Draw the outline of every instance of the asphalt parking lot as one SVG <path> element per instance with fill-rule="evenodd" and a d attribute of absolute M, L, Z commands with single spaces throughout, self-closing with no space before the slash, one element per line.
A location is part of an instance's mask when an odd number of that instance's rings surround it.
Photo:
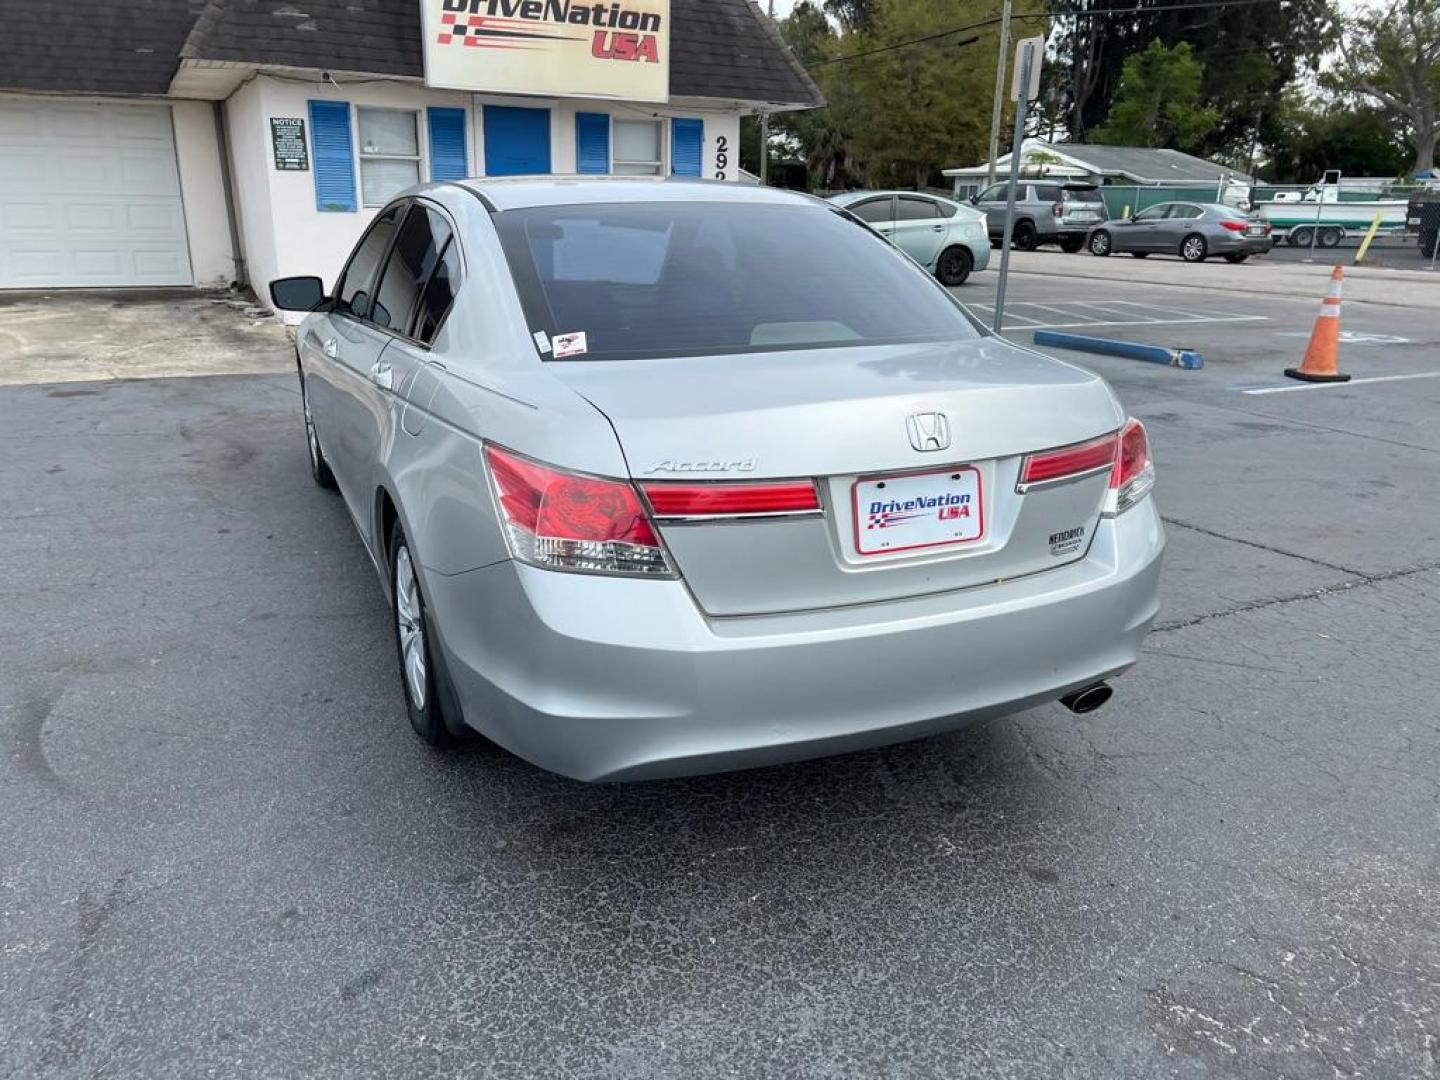
<path fill-rule="evenodd" d="M 1440 664 L 1440 377 L 1440 322 L 1433 307 L 1347 303 L 1342 364 L 1357 377 L 1405 378 L 1263 395 L 1298 361 L 1321 294 L 1285 296 L 1025 275 L 1011 281 L 1009 335 L 1025 344 L 1040 323 L 1104 323 L 1114 336 L 1201 348 L 1207 365 L 1196 373 L 1073 352 L 1064 358 L 1101 371 L 1149 428 L 1169 538 L 1161 623 L 1105 710 L 1078 719 L 1056 704 L 927 741 L 771 770 L 641 785 L 581 786 L 482 747 L 438 757 L 412 737 L 405 716 L 381 588 L 339 500 L 309 482 L 288 347 L 279 331 L 229 307 L 213 328 L 186 314 L 186 345 L 214 358 L 207 376 L 55 381 L 53 355 L 82 370 L 86 354 L 58 325 L 37 337 L 23 307 L 0 305 L 0 332 L 22 340 L 0 377 L 0 524 L 0 1045 L 0 1075 L 31 1077 L 681 1076 L 1046 1077 L 1434 1077 L 1440 1069 Z M 173 300 L 107 317 L 164 330 Z M 995 276 L 986 272 L 958 292 L 984 316 Z"/>

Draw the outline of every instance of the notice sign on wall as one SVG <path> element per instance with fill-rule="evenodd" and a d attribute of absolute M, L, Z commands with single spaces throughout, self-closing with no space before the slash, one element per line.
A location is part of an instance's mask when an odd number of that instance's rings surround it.
<path fill-rule="evenodd" d="M 421 0 L 425 79 L 428 86 L 471 91 L 621 99 L 655 102 L 668 101 L 670 28 L 669 0 L 607 0 L 585 4 L 577 0 Z"/>
<path fill-rule="evenodd" d="M 275 169 L 286 171 L 305 171 L 309 169 L 308 152 L 305 133 L 305 122 L 303 118 L 281 117 L 270 118 Z"/>

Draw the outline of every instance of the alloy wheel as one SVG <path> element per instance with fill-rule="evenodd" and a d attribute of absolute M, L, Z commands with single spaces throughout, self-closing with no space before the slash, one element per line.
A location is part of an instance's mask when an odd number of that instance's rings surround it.
<path fill-rule="evenodd" d="M 424 710 L 426 695 L 426 657 L 422 607 L 417 580 L 407 546 L 401 545 L 395 555 L 395 609 L 406 687 L 414 707 L 418 710 Z"/>
<path fill-rule="evenodd" d="M 308 450 L 312 468 L 318 468 L 320 457 L 318 439 L 308 396 L 308 389 L 302 380 L 302 409 Z"/>

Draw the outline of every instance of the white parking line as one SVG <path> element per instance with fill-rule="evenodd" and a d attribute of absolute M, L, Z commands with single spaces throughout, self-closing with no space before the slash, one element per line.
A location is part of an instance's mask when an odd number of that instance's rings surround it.
<path fill-rule="evenodd" d="M 1345 382 L 1311 383 L 1301 382 L 1291 385 L 1246 388 L 1232 387 L 1248 395 L 1259 395 L 1304 390 L 1333 389 L 1364 384 L 1434 378 L 1440 377 L 1440 372 L 1417 373 L 1374 377 L 1354 378 Z"/>
<path fill-rule="evenodd" d="M 1206 323 L 1236 323 L 1268 320 L 1268 316 L 1234 314 L 1163 307 L 1131 301 L 1087 300 L 1049 303 L 1016 301 L 1006 305 L 1005 329 L 1023 330 L 1175 325 L 1190 325 Z M 966 305 L 993 316 L 994 304 L 971 303 Z"/>

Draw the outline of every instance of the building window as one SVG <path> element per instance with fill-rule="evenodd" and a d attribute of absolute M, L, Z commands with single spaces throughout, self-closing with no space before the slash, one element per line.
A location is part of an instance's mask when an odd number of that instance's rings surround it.
<path fill-rule="evenodd" d="M 382 206 L 402 190 L 420 182 L 420 165 L 417 114 L 410 110 L 357 108 L 359 132 L 361 184 L 364 206 Z"/>
<path fill-rule="evenodd" d="M 612 136 L 614 173 L 618 175 L 663 175 L 662 147 L 662 130 L 660 121 L 612 118 Z"/>

